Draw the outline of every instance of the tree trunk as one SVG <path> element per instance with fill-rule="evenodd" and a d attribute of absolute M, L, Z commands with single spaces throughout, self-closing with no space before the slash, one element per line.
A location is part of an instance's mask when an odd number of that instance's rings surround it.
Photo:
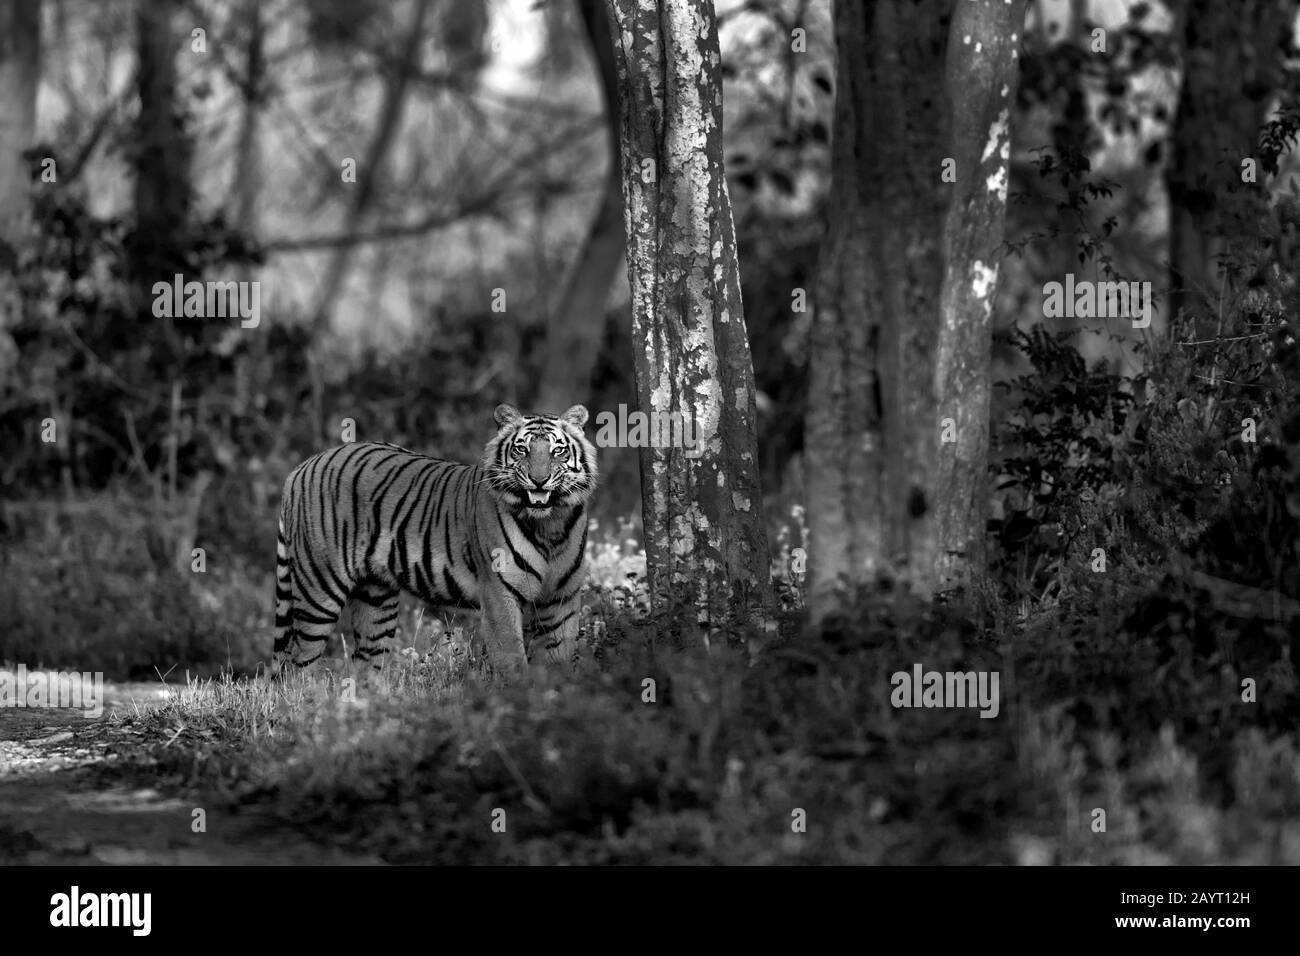
<path fill-rule="evenodd" d="M 30 179 L 27 164 L 21 154 L 35 142 L 36 99 L 40 73 L 40 23 L 41 5 L 39 0 L 0 0 L 0 273 L 8 272 L 14 265 L 28 213 Z"/>
<path fill-rule="evenodd" d="M 944 234 L 945 267 L 935 377 L 938 416 L 937 431 L 942 439 L 946 422 L 951 418 L 953 442 L 939 444 L 930 499 L 933 504 L 938 548 L 935 586 L 941 591 L 957 590 L 982 575 L 985 565 L 985 532 L 988 508 L 988 464 L 992 323 L 1010 172 L 1011 122 L 1018 73 L 1016 36 L 1024 25 L 1024 5 L 996 0 L 957 3 L 949 37 L 947 71 L 952 156 L 956 161 L 956 182 L 945 187 L 952 192 Z"/>
<path fill-rule="evenodd" d="M 243 111 L 236 150 L 233 222 L 236 227 L 250 237 L 256 237 L 258 230 L 258 210 L 262 181 L 259 129 L 265 94 L 264 85 L 266 68 L 264 47 L 265 29 L 261 7 L 262 0 L 245 0 L 243 12 L 248 32 L 245 50 L 245 71 L 243 79 Z"/>
<path fill-rule="evenodd" d="M 260 0 L 244 0 L 243 15 L 247 31 L 242 84 L 243 110 L 236 148 L 233 185 L 233 225 L 255 243 L 260 227 L 259 207 L 263 183 L 263 170 L 261 150 L 261 119 L 266 97 L 265 23 Z M 247 339 L 247 348 L 235 356 L 234 412 L 245 415 L 257 397 L 266 393 L 262 372 L 266 369 L 267 335 L 253 335 Z M 257 275 L 256 266 L 248 265 L 240 269 L 239 280 L 254 281 Z"/>
<path fill-rule="evenodd" d="M 680 447 L 640 447 L 644 527 L 651 597 L 656 611 L 686 603 L 695 606 L 700 621 L 715 625 L 744 618 L 766 622 L 770 615 L 771 585 L 756 446 L 755 386 L 741 299 L 733 220 L 723 166 L 721 63 L 713 4 L 708 0 L 607 0 L 617 64 L 629 281 L 632 294 L 637 389 L 640 410 L 655 416 L 678 413 L 695 429 L 696 453 Z"/>
<path fill-rule="evenodd" d="M 808 528 L 808 605 L 815 624 L 843 605 L 846 592 L 884 577 L 901 580 L 924 592 L 930 588 L 935 550 L 926 491 L 929 464 L 935 455 L 933 365 L 943 271 L 941 241 L 947 192 L 939 180 L 946 147 L 943 69 L 948 0 L 858 2 L 837 0 L 833 11 L 838 60 L 828 236 L 819 267 L 809 361 L 809 409 L 804 433 Z"/>
<path fill-rule="evenodd" d="M 149 307 L 154 282 L 171 280 L 173 274 L 186 272 L 183 237 L 191 209 L 190 165 L 192 146 L 175 102 L 177 76 L 174 62 L 181 43 L 173 21 L 178 7 L 176 0 L 136 0 L 137 88 L 140 104 L 136 125 L 134 203 L 136 224 L 126 243 L 131 287 L 141 316 L 151 315 Z M 163 320 L 159 326 L 163 340 L 152 358 L 159 367 L 173 371 L 184 351 L 175 320 Z"/>
<path fill-rule="evenodd" d="M 192 151 L 175 104 L 177 75 L 174 61 L 180 44 L 173 22 L 177 6 L 175 0 L 139 0 L 137 7 L 137 36 L 139 115 L 137 120 L 136 169 L 134 204 L 137 220 L 135 243 L 135 277 L 153 282 L 171 277 L 165 273 L 178 265 L 170 251 L 179 244 L 173 241 L 185 226 L 192 201 L 189 176 Z"/>
<path fill-rule="evenodd" d="M 1172 134 L 1172 152 L 1165 176 L 1169 200 L 1170 316 L 1192 307 L 1206 316 L 1217 313 L 1220 294 L 1219 256 L 1234 239 L 1250 234 L 1255 223 L 1234 221 L 1222 214 L 1222 196 L 1242 187 L 1241 160 L 1255 155 L 1259 131 L 1281 82 L 1284 65 L 1279 39 L 1296 12 L 1290 0 L 1240 0 L 1229 5 L 1212 0 L 1185 0 L 1176 6 L 1182 40 L 1182 80 Z"/>
<path fill-rule="evenodd" d="M 557 414 L 589 393 L 605 325 L 610 290 L 626 248 L 623 224 L 622 172 L 619 151 L 619 136 L 616 110 L 617 74 L 608 21 L 602 0 L 579 0 L 578 4 L 600 78 L 607 118 L 609 161 L 600 204 L 560 300 L 550 319 L 542 377 L 535 408 Z"/>

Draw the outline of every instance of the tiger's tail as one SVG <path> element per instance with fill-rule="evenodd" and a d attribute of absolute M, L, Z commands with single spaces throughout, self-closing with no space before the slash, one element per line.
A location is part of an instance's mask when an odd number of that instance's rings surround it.
<path fill-rule="evenodd" d="M 273 672 L 278 672 L 288 654 L 293 631 L 292 571 L 286 539 L 286 531 L 283 517 L 281 515 L 278 526 L 275 598 L 275 630 Z"/>

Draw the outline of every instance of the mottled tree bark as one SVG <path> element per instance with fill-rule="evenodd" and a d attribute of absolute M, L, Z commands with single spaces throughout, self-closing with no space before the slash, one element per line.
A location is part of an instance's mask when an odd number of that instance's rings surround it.
<path fill-rule="evenodd" d="M 694 426 L 701 446 L 696 458 L 680 447 L 640 447 L 644 528 L 652 600 L 659 611 L 688 601 L 710 625 L 738 619 L 767 620 L 771 603 L 769 561 L 756 448 L 756 410 L 752 363 L 743 316 L 732 214 L 723 167 L 721 60 L 711 0 L 607 0 L 618 71 L 624 197 L 639 407 L 648 414 L 681 413 Z"/>
<path fill-rule="evenodd" d="M 557 414 L 576 401 L 586 401 L 605 326 L 606 304 L 626 248 L 623 219 L 622 170 L 619 155 L 619 125 L 616 110 L 617 72 L 604 0 L 579 0 L 578 4 L 598 72 L 607 115 L 609 161 L 601 201 L 560 300 L 550 319 L 542 378 L 535 408 Z"/>
<path fill-rule="evenodd" d="M 40 0 L 0 0 L 0 272 L 9 271 L 15 260 L 28 208 L 29 172 L 21 153 L 31 146 L 35 138 L 36 100 L 40 71 Z"/>
<path fill-rule="evenodd" d="M 945 266 L 935 376 L 938 421 L 935 433 L 942 439 L 950 419 L 952 443 L 940 441 L 931 492 L 937 541 L 936 588 L 943 592 L 963 587 L 982 574 L 985 564 L 985 530 L 988 508 L 988 464 L 992 322 L 1010 171 L 1010 124 L 1018 75 L 1017 54 L 1024 17 L 1023 4 L 992 0 L 957 3 L 949 37 L 947 71 L 951 145 L 950 155 L 955 159 L 956 182 L 942 187 L 952 194 L 944 234 Z"/>
<path fill-rule="evenodd" d="M 1285 61 L 1280 40 L 1295 15 L 1293 0 L 1241 0 L 1228 4 L 1212 0 L 1184 0 L 1174 5 L 1182 41 L 1182 81 L 1172 133 L 1172 152 L 1165 176 L 1169 197 L 1170 315 L 1188 307 L 1198 309 L 1203 315 L 1217 313 L 1220 284 L 1218 257 L 1233 239 L 1254 231 L 1254 223 L 1229 222 L 1221 213 L 1222 198 L 1230 188 L 1241 188 L 1241 161 L 1255 154 L 1259 131 L 1281 81 Z"/>
<path fill-rule="evenodd" d="M 981 564 L 985 521 L 991 321 L 1007 189 L 1016 48 L 1024 14 L 1023 4 L 994 0 L 841 2 L 834 9 L 838 62 L 829 228 L 815 299 L 806 441 L 809 543 L 809 608 L 815 624 L 842 608 L 851 591 L 882 578 L 900 581 L 922 596 L 959 587 Z"/>
<path fill-rule="evenodd" d="M 809 409 L 805 428 L 808 541 L 808 608 L 815 623 L 842 605 L 846 592 L 882 577 L 906 581 L 922 592 L 930 587 L 934 550 L 926 488 L 935 446 L 933 364 L 942 271 L 941 235 L 947 195 L 938 180 L 946 149 L 943 76 L 948 0 L 858 2 L 838 0 L 833 8 L 838 61 L 827 243 L 820 261 L 810 353 Z"/>

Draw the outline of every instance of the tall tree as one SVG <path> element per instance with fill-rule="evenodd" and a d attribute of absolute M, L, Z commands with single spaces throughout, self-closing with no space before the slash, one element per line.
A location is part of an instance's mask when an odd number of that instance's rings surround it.
<path fill-rule="evenodd" d="M 872 5 L 839 0 L 834 5 L 837 67 L 829 230 L 819 269 L 811 347 L 809 408 L 805 430 L 809 541 L 809 608 L 815 624 L 843 607 L 848 592 L 884 577 L 925 595 L 958 587 L 982 559 L 988 430 L 991 317 L 1006 200 L 1017 35 L 1023 24 L 1024 4 L 990 0 L 880 0 Z"/>
<path fill-rule="evenodd" d="M 189 215 L 193 198 L 190 180 L 192 149 L 176 99 L 177 73 L 175 60 L 181 43 L 174 21 L 179 7 L 177 0 L 138 0 L 136 5 L 137 85 L 139 112 L 136 122 L 134 154 L 135 180 L 134 187 L 135 229 L 128 241 L 131 277 L 136 292 L 144 302 L 153 284 L 185 269 L 181 241 Z M 175 359 L 181 352 L 173 330 L 165 326 Z"/>
<path fill-rule="evenodd" d="M 626 248 L 623 224 L 622 170 L 619 157 L 619 127 L 616 111 L 617 72 L 604 0 L 579 0 L 578 5 L 597 69 L 607 117 L 609 163 L 603 183 L 600 202 L 558 304 L 550 318 L 543 369 L 536 408 L 558 413 L 589 389 L 605 326 L 606 307 L 614 279 Z"/>
<path fill-rule="evenodd" d="M 231 192 L 232 222 L 243 234 L 255 240 L 260 230 L 259 204 L 263 190 L 262 117 L 266 104 L 267 93 L 265 44 L 267 24 L 260 0 L 243 0 L 243 27 L 247 32 L 244 41 L 244 71 L 239 83 L 243 106 L 235 151 L 233 181 Z M 255 395 L 263 394 L 265 383 L 258 377 L 266 365 L 267 338 L 264 334 L 249 337 L 248 348 L 235 356 L 235 410 L 241 414 Z M 250 265 L 242 271 L 240 278 L 245 281 L 254 281 L 255 273 Z"/>
<path fill-rule="evenodd" d="M 1230 5 L 1210 0 L 1182 0 L 1174 5 L 1181 39 L 1182 81 L 1172 133 L 1172 154 L 1165 176 L 1169 199 L 1170 309 L 1174 316 L 1183 308 L 1197 307 L 1207 314 L 1217 312 L 1220 257 L 1234 238 L 1253 234 L 1258 227 L 1252 216 L 1233 218 L 1231 205 L 1223 200 L 1241 187 L 1241 161 L 1255 154 L 1259 131 L 1280 88 L 1296 10 L 1295 0 L 1238 0 Z"/>
<path fill-rule="evenodd" d="M 955 182 L 945 187 L 951 195 L 944 235 L 945 272 L 940 302 L 941 318 L 937 343 L 935 380 L 940 444 L 929 497 L 934 511 L 937 546 L 935 587 L 946 592 L 968 583 L 984 571 L 988 492 L 987 474 L 989 435 L 992 322 L 1010 172 L 1011 120 L 1017 77 L 1018 34 L 1024 25 L 1024 5 L 996 0 L 970 0 L 957 3 L 950 31 L 946 69 L 950 110 L 949 130 Z"/>
<path fill-rule="evenodd" d="M 740 291 L 733 220 L 723 165 L 721 61 L 713 5 L 709 0 L 607 0 L 616 55 L 629 281 L 632 293 L 636 383 L 640 410 L 653 416 L 680 413 L 696 432 L 697 451 L 676 447 L 640 447 L 644 530 L 652 600 L 658 609 L 689 601 L 711 625 L 735 618 L 767 619 L 771 601 L 769 560 L 756 449 L 756 396 Z"/>
<path fill-rule="evenodd" d="M 260 0 L 244 0 L 243 11 L 244 29 L 248 30 L 245 40 L 244 73 L 240 80 L 243 106 L 236 148 L 233 193 L 233 221 L 236 227 L 252 237 L 258 234 L 258 208 L 262 183 L 260 144 L 260 123 L 266 97 L 265 23 Z"/>
<path fill-rule="evenodd" d="M 828 232 L 819 266 L 809 360 L 809 405 L 805 428 L 809 609 L 815 623 L 840 606 L 845 589 L 874 582 L 880 576 L 907 580 L 922 590 L 928 589 L 933 558 L 926 473 L 938 437 L 928 427 L 934 419 L 933 361 L 942 277 L 942 237 L 947 194 L 938 179 L 946 155 L 943 63 L 949 0 L 855 2 L 836 0 L 833 11 L 837 59 Z"/>
<path fill-rule="evenodd" d="M 35 138 L 36 99 L 40 73 L 40 28 L 41 6 L 39 0 L 0 0 L 0 272 L 7 271 L 15 257 L 28 204 L 29 174 L 21 153 L 31 146 Z"/>

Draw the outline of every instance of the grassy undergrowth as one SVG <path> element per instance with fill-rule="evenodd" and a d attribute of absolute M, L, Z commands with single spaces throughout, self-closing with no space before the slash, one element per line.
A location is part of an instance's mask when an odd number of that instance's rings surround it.
<path fill-rule="evenodd" d="M 400 622 L 404 650 L 376 677 L 329 671 L 275 685 L 256 675 L 270 648 L 270 596 L 273 506 L 232 486 L 193 531 L 209 556 L 204 573 L 177 572 L 168 543 L 149 545 L 150 530 L 168 526 L 116 486 L 89 500 L 0 510 L 0 659 L 107 673 L 111 679 L 169 673 L 176 690 L 164 707 L 122 718 L 135 745 L 102 770 L 230 808 L 254 807 L 281 825 L 396 862 L 847 863 L 1300 863 L 1300 560 L 1300 350 L 1287 329 L 1226 343 L 1208 368 L 1168 344 L 1151 379 L 1125 388 L 1046 336 L 1029 343 L 1039 372 L 1016 383 L 998 445 L 999 509 L 982 615 L 885 591 L 863 594 L 850 612 L 814 633 L 799 620 L 802 596 L 787 567 L 803 537 L 799 511 L 772 538 L 787 641 L 746 647 L 646 621 L 643 558 L 630 525 L 600 528 L 589 537 L 592 588 L 584 603 L 589 657 L 574 673 L 544 673 L 528 684 L 501 685 L 468 657 L 473 618 L 438 618 L 409 603 Z M 997 671 L 1001 680 L 998 716 L 983 720 L 975 709 L 902 709 L 891 706 L 891 676 L 919 664 L 927 671 Z M 1204 373 L 1244 382 L 1253 367 L 1260 387 L 1195 391 Z"/>
<path fill-rule="evenodd" d="M 929 607 L 898 594 L 864 595 L 854 613 L 817 636 L 772 647 L 755 661 L 728 646 L 672 645 L 645 628 L 614 622 L 604 641 L 573 673 L 545 672 L 522 684 L 502 685 L 472 662 L 419 653 L 397 655 L 375 676 L 338 669 L 279 682 L 230 676 L 178 685 L 166 706 L 122 719 L 150 744 L 115 764 L 112 773 L 144 776 L 168 790 L 201 794 L 230 808 L 254 807 L 309 836 L 404 863 L 1300 863 L 1300 740 L 1296 737 L 1294 674 L 1239 646 L 1235 660 L 1165 633 L 1139 633 L 1096 616 L 1067 625 L 1059 610 L 981 630 L 959 608 Z M 975 709 L 903 709 L 890 706 L 890 674 L 919 662 L 928 670 L 999 670 L 1002 696 L 997 718 L 981 719 Z M 1239 678 L 1258 673 L 1258 702 L 1243 702 Z"/>

